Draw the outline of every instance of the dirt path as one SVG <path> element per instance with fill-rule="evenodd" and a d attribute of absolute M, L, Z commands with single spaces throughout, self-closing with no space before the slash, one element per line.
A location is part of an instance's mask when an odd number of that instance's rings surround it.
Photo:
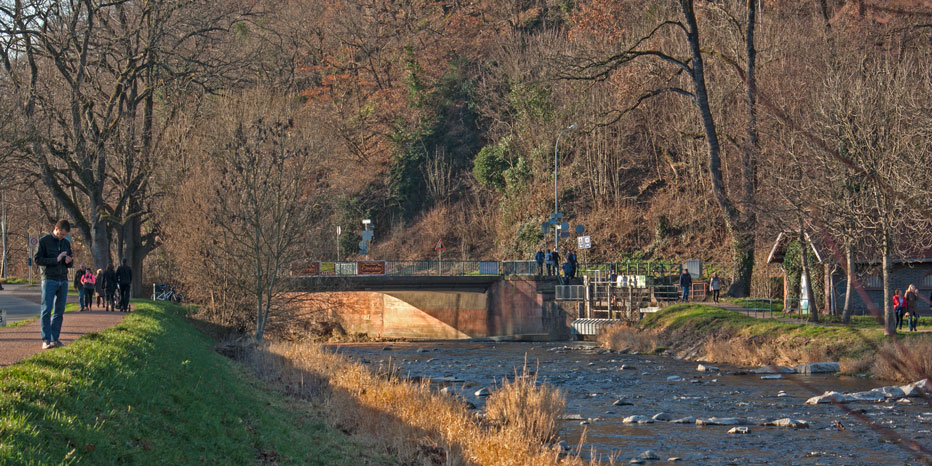
<path fill-rule="evenodd" d="M 14 328 L 0 328 L 0 367 L 15 363 L 41 351 L 55 351 L 41 349 L 40 324 L 38 319 L 25 325 Z M 116 312 L 90 311 L 88 312 L 69 312 L 64 315 L 60 339 L 66 346 L 86 334 L 101 331 L 119 323 L 126 314 Z M 41 298 L 39 287 L 7 285 L 4 291 L 0 291 L 0 309 L 7 310 L 10 321 L 24 320 L 39 314 Z M 76 302 L 76 298 L 70 297 L 68 302 Z"/>

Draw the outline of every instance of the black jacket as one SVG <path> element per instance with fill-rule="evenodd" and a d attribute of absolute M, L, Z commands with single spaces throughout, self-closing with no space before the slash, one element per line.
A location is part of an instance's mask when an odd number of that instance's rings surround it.
<path fill-rule="evenodd" d="M 43 275 L 45 280 L 67 281 L 68 270 L 66 269 L 73 267 L 74 262 L 66 264 L 63 258 L 60 262 L 57 258 L 62 251 L 66 251 L 69 256 L 73 256 L 70 242 L 66 239 L 59 240 L 49 233 L 40 239 L 36 253 L 34 257 L 36 264 L 43 267 Z"/>
<path fill-rule="evenodd" d="M 84 274 L 86 272 L 82 270 L 77 270 L 74 276 L 73 285 L 75 290 L 77 290 L 81 288 L 83 288 L 82 278 Z"/>
<path fill-rule="evenodd" d="M 689 287 L 692 285 L 692 279 L 690 274 L 688 273 L 683 273 L 680 277 L 680 286 L 684 288 Z"/>
<path fill-rule="evenodd" d="M 103 289 L 112 292 L 116 290 L 117 286 L 116 275 L 114 271 L 109 269 L 102 272 Z"/>
<path fill-rule="evenodd" d="M 131 284 L 132 280 L 132 271 L 130 267 L 125 265 L 120 265 L 116 270 L 116 274 L 117 282 L 122 286 Z"/>

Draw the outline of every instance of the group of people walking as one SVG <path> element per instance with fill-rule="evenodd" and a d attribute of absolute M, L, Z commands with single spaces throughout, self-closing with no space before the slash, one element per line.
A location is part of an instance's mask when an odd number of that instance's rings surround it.
<path fill-rule="evenodd" d="M 546 253 L 540 248 L 535 255 L 535 261 L 537 265 L 537 276 L 543 276 L 545 264 L 546 268 L 547 276 L 555 276 L 560 277 L 562 269 L 564 279 L 575 279 L 578 269 L 577 255 L 571 251 L 567 254 L 566 261 L 562 262 L 558 251 L 547 249 Z"/>
<path fill-rule="evenodd" d="M 40 239 L 34 259 L 36 264 L 44 269 L 41 285 L 40 333 L 43 350 L 63 345 L 60 340 L 60 336 L 69 284 L 68 269 L 74 267 L 74 256 L 68 236 L 71 230 L 71 223 L 66 220 L 59 220 L 54 226 L 53 231 Z M 123 312 L 129 312 L 129 299 L 132 280 L 132 271 L 125 259 L 115 271 L 111 264 L 106 271 L 98 270 L 96 274 L 83 265 L 75 274 L 74 285 L 78 292 L 82 312 L 92 308 L 94 294 L 103 295 L 107 310 L 114 311 L 116 294 L 118 290 L 120 299 L 117 309 Z"/>
<path fill-rule="evenodd" d="M 129 312 L 129 296 L 132 283 L 132 271 L 124 259 L 119 267 L 115 269 L 111 263 L 106 270 L 98 269 L 95 274 L 90 268 L 83 265 L 75 272 L 73 285 L 79 295 L 80 311 L 88 311 L 93 309 L 95 294 L 98 308 L 102 306 L 105 311 L 112 311 Z"/>
<path fill-rule="evenodd" d="M 896 317 L 896 321 L 895 326 L 897 330 L 902 330 L 903 321 L 906 320 L 909 331 L 913 332 L 917 331 L 919 316 L 919 296 L 917 288 L 911 283 L 903 295 L 900 289 L 895 290 L 893 298 L 893 304 Z M 932 296 L 930 296 L 930 303 L 932 303 Z"/>

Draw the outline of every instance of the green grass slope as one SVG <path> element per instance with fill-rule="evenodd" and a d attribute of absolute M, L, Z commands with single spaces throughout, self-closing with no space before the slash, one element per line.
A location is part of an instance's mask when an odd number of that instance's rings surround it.
<path fill-rule="evenodd" d="M 183 309 L 169 304 L 140 301 L 120 325 L 101 333 L 88 335 L 67 347 L 44 352 L 17 364 L 0 369 L 0 464 L 262 464 L 377 464 L 391 461 L 367 457 L 343 433 L 326 427 L 311 404 L 288 399 L 265 389 L 239 365 L 211 351 L 211 340 L 192 327 L 183 316 Z"/>

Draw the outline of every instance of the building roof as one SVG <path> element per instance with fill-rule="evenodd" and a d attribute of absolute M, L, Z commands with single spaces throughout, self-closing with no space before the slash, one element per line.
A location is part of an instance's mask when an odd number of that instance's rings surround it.
<path fill-rule="evenodd" d="M 769 264 L 779 263 L 783 264 L 787 248 L 792 241 L 798 236 L 798 233 L 789 231 L 791 232 L 781 232 L 776 239 L 772 249 L 768 257 L 767 262 Z M 824 261 L 823 256 L 818 247 L 816 246 L 808 233 L 804 233 L 807 242 L 815 255 L 818 262 L 823 263 Z"/>

